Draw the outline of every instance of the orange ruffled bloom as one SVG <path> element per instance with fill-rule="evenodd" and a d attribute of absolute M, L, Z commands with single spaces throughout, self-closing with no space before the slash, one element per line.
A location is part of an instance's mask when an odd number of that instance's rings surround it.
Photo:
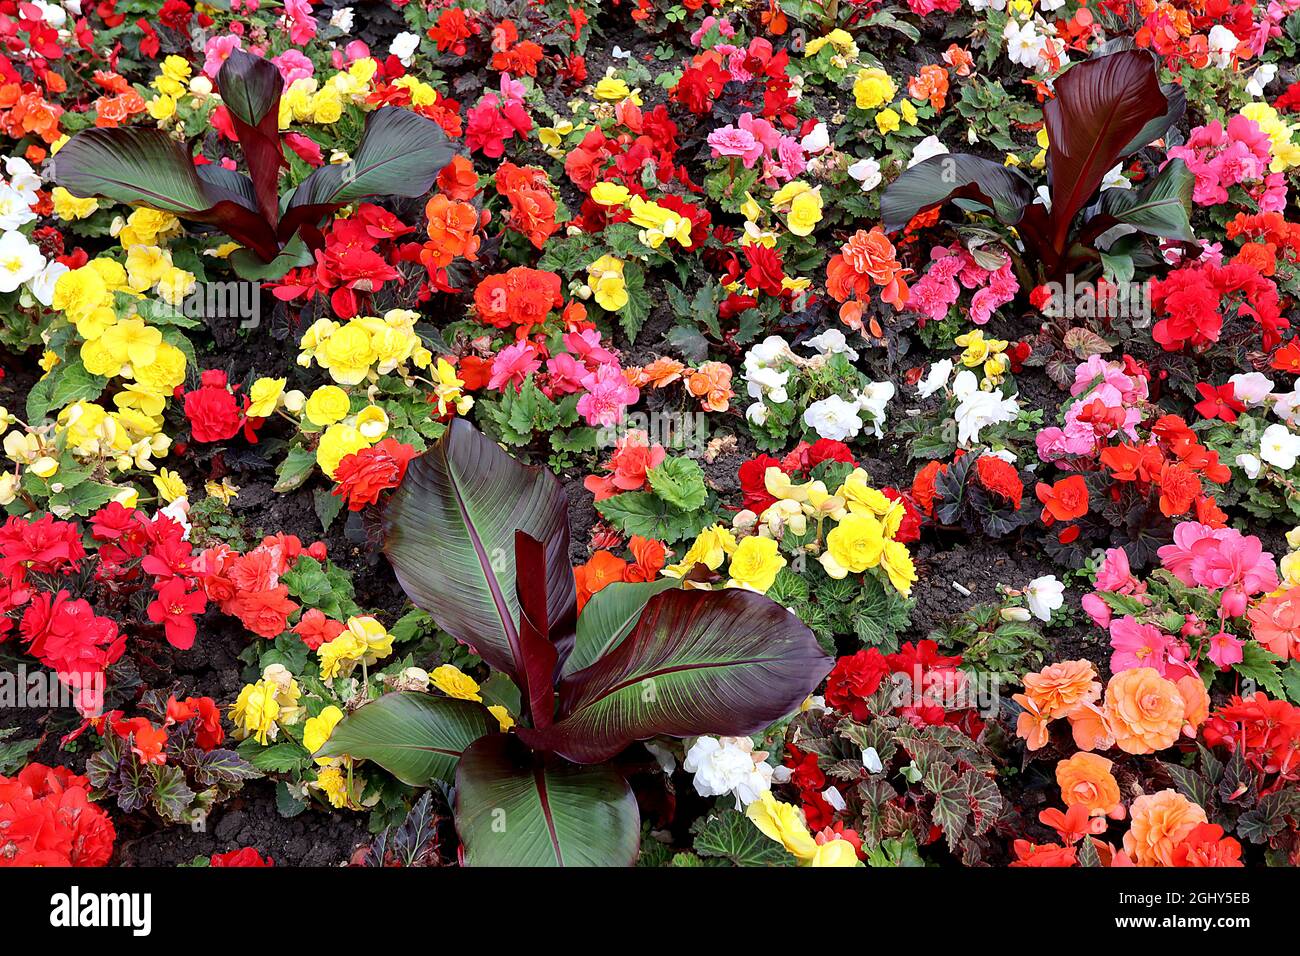
<path fill-rule="evenodd" d="M 1171 788 L 1157 793 L 1144 795 L 1134 801 L 1131 808 L 1132 823 L 1129 832 L 1125 834 L 1123 844 L 1126 852 L 1138 866 L 1172 866 L 1174 862 L 1174 850 L 1199 825 L 1208 822 L 1204 809 Z"/>
<path fill-rule="evenodd" d="M 577 608 L 579 613 L 591 597 L 609 584 L 622 581 L 627 561 L 604 549 L 595 552 L 587 563 L 574 569 L 577 598 Z"/>
<path fill-rule="evenodd" d="M 827 264 L 827 291 L 837 302 L 845 303 L 851 298 L 868 299 L 872 283 L 883 288 L 881 299 L 900 310 L 906 304 L 909 291 L 903 279 L 913 271 L 903 268 L 897 259 L 894 247 L 881 228 L 877 226 L 870 231 L 858 230 Z"/>
<path fill-rule="evenodd" d="M 731 387 L 732 377 L 732 370 L 727 364 L 720 362 L 706 362 L 696 369 L 689 372 L 686 378 L 686 390 L 694 397 L 700 400 L 702 408 L 707 411 L 724 412 L 728 409 L 730 400 L 735 394 Z"/>
<path fill-rule="evenodd" d="M 1176 742 L 1185 721 L 1185 703 L 1178 687 L 1151 668 L 1131 668 L 1112 677 L 1107 687 L 1105 698 L 1110 727 L 1114 734 L 1116 745 L 1129 754 L 1149 754 L 1167 748 Z"/>
<path fill-rule="evenodd" d="M 1051 720 L 1065 716 L 1081 704 L 1094 701 L 1102 694 L 1095 667 L 1088 660 L 1075 660 L 1052 664 L 1038 672 L 1025 675 L 1023 680 L 1026 695 L 1035 702 L 1038 710 Z"/>
<path fill-rule="evenodd" d="M 480 215 L 470 203 L 450 200 L 446 195 L 439 193 L 431 197 L 424 208 L 428 224 L 429 241 L 421 251 L 421 261 L 428 268 L 445 268 L 458 258 L 476 261 L 480 240 L 476 233 Z"/>
<path fill-rule="evenodd" d="M 1098 755 L 1084 752 L 1076 754 L 1068 759 L 1060 761 L 1056 768 L 1056 779 L 1067 807 L 1084 806 L 1090 816 L 1103 816 L 1111 813 L 1122 803 L 1118 783 L 1111 771 L 1113 762 Z"/>

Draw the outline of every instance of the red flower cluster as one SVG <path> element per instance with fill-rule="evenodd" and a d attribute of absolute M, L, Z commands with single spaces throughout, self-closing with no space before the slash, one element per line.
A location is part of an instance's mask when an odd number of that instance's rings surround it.
<path fill-rule="evenodd" d="M 698 193 L 685 168 L 676 164 L 678 127 L 671 119 L 665 105 L 660 104 L 647 114 L 626 99 L 616 107 L 616 118 L 624 131 L 609 137 L 601 128 L 592 128 L 577 146 L 569 151 L 564 161 L 565 171 L 575 185 L 587 193 L 599 181 L 616 181 L 644 195 L 641 178 L 648 167 L 653 168 L 660 183 L 666 183 L 675 178 Z M 587 198 L 582 211 L 584 224 L 593 215 L 599 216 L 599 209 L 588 209 L 593 203 Z"/>
<path fill-rule="evenodd" d="M 402 283 L 403 279 L 395 264 L 418 261 L 422 247 L 418 242 L 400 240 L 416 230 L 386 210 L 371 203 L 361 203 L 352 216 L 333 220 L 324 235 L 324 246 L 314 251 L 315 264 L 291 270 L 270 288 L 280 301 L 309 301 L 319 296 L 327 296 L 336 316 L 344 319 L 367 313 L 375 296 L 390 282 Z"/>
<path fill-rule="evenodd" d="M 729 81 L 740 80 L 755 89 L 746 90 L 746 99 L 755 99 L 760 88 L 762 96 L 762 115 L 767 119 L 781 123 L 786 129 L 793 129 L 798 123 L 790 108 L 794 105 L 791 80 L 787 72 L 789 55 L 786 49 L 776 52 L 768 39 L 758 37 L 751 40 L 747 48 L 726 58 L 718 49 L 710 49 L 696 55 L 670 92 L 671 99 L 681 104 L 696 115 L 705 115 L 711 111 L 715 100 Z"/>
<path fill-rule="evenodd" d="M 0 866 L 58 866 L 93 867 L 106 865 L 110 859 L 116 834 L 108 815 L 90 800 L 88 779 L 61 767 L 52 768 L 32 762 L 13 778 L 0 776 Z"/>
<path fill-rule="evenodd" d="M 397 487 L 404 477 L 408 463 L 416 454 L 415 448 L 391 438 L 386 438 L 374 445 L 344 457 L 339 463 L 334 476 L 336 483 L 333 494 L 344 499 L 350 511 L 360 511 L 365 505 L 377 503 L 383 491 Z"/>
<path fill-rule="evenodd" d="M 1208 746 L 1225 748 L 1232 753 L 1243 747 L 1246 763 L 1261 774 L 1272 776 L 1274 780 L 1259 789 L 1262 795 L 1300 782 L 1300 709 L 1284 700 L 1274 700 L 1257 692 L 1252 698 L 1233 696 L 1226 705 L 1213 712 L 1202 730 Z"/>
<path fill-rule="evenodd" d="M 1277 287 L 1273 281 L 1261 275 L 1257 267 L 1244 262 L 1233 262 L 1220 266 L 1207 262 L 1190 264 L 1171 272 L 1165 279 L 1153 282 L 1151 287 L 1152 307 L 1163 316 L 1152 329 L 1153 338 L 1167 351 L 1178 351 L 1188 347 L 1203 350 L 1220 339 L 1226 319 L 1247 316 L 1259 325 L 1264 351 L 1271 352 L 1281 342 L 1281 332 L 1289 327 L 1289 320 L 1282 315 Z"/>
<path fill-rule="evenodd" d="M 264 858 L 255 848 L 245 847 L 235 850 L 220 854 L 213 854 L 209 859 L 209 867 L 232 867 L 257 868 L 274 867 L 274 860 L 268 856 Z"/>
<path fill-rule="evenodd" d="M 492 44 L 493 55 L 490 62 L 490 68 L 516 76 L 520 75 L 537 76 L 537 66 L 544 56 L 542 46 L 530 40 L 519 41 L 518 27 L 509 19 L 500 22 L 492 31 Z"/>
<path fill-rule="evenodd" d="M 981 455 L 975 462 L 976 476 L 981 486 L 1012 504 L 1015 509 L 1019 510 L 1024 492 L 1024 485 L 1015 466 L 995 455 Z"/>
<path fill-rule="evenodd" d="M 1151 429 L 1156 444 L 1147 445 L 1117 444 L 1101 451 L 1100 460 L 1117 483 L 1135 483 L 1140 492 L 1150 488 L 1158 490 L 1160 511 L 1167 517 L 1180 517 L 1196 506 L 1197 520 L 1209 524 L 1222 524 L 1223 518 L 1212 498 L 1203 493 L 1203 480 L 1218 484 L 1226 483 L 1231 478 L 1231 471 L 1218 460 L 1218 453 L 1204 447 L 1183 420 L 1177 416 L 1167 415 L 1157 420 Z"/>
<path fill-rule="evenodd" d="M 261 544 L 243 555 L 223 544 L 212 547 L 201 553 L 193 563 L 204 591 L 225 613 L 238 618 L 246 628 L 263 638 L 274 638 L 289 629 L 289 617 L 300 608 L 290 597 L 287 585 L 280 582 L 280 576 L 293 567 L 302 553 L 322 561 L 325 557 L 325 545 L 318 541 L 305 550 L 295 535 L 278 534 L 264 538 Z"/>
<path fill-rule="evenodd" d="M 936 642 L 923 640 L 915 645 L 911 642 L 904 643 L 897 654 L 884 655 L 875 647 L 838 659 L 827 680 L 825 698 L 829 705 L 861 722 L 871 715 L 866 701 L 889 675 L 894 685 L 894 712 L 918 726 L 946 724 L 956 726 L 974 737 L 984 725 L 970 699 L 966 674 L 959 669 L 962 662 L 961 656 L 945 657 L 938 655 Z"/>
<path fill-rule="evenodd" d="M 466 40 L 478 34 L 479 28 L 477 21 L 460 8 L 453 7 L 443 10 L 434 23 L 427 31 L 429 38 L 434 40 L 440 53 L 451 52 L 457 56 L 462 56 L 467 52 Z"/>
<path fill-rule="evenodd" d="M 241 402 L 229 385 L 225 371 L 207 370 L 202 372 L 200 388 L 184 393 L 184 410 L 191 427 L 192 440 L 205 443 L 226 441 L 234 437 L 243 429 L 249 441 L 255 443 L 257 439 L 251 421 L 244 415 L 249 403 L 246 395 Z"/>

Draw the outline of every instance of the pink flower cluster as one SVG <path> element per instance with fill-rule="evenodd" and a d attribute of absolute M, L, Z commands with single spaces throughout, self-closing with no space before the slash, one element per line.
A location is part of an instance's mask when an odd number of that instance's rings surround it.
<path fill-rule="evenodd" d="M 1198 586 L 1222 592 L 1220 596 L 1221 611 L 1228 616 L 1236 617 L 1245 613 L 1248 600 L 1253 596 L 1275 590 L 1279 583 L 1277 568 L 1271 553 L 1263 551 L 1259 538 L 1228 528 L 1215 528 L 1195 522 L 1182 522 L 1174 528 L 1174 541 L 1158 550 L 1163 567 L 1189 587 Z"/>
<path fill-rule="evenodd" d="M 1019 284 L 1012 270 L 1010 259 L 1006 257 L 998 270 L 989 270 L 981 266 L 959 241 L 948 247 L 936 246 L 931 251 L 931 264 L 923 277 L 910 287 L 907 308 L 932 321 L 942 321 L 960 297 L 962 289 L 976 290 L 966 311 L 967 318 L 977 325 L 985 325 L 997 309 L 1012 300 L 1019 291 Z"/>
<path fill-rule="evenodd" d="M 1138 441 L 1137 425 L 1142 421 L 1143 415 L 1138 405 L 1148 399 L 1148 383 L 1146 377 L 1134 366 L 1123 362 L 1107 361 L 1094 354 L 1076 367 L 1071 393 L 1077 400 L 1066 410 L 1064 427 L 1052 426 L 1041 429 L 1035 437 L 1039 455 L 1043 461 L 1062 463 L 1063 459 L 1093 456 L 1106 441 L 1120 431 L 1131 441 Z"/>
<path fill-rule="evenodd" d="M 626 408 L 639 400 L 639 389 L 629 384 L 617 354 L 602 344 L 600 331 L 593 329 L 565 332 L 563 339 L 565 351 L 546 357 L 546 371 L 536 379 L 538 387 L 552 400 L 581 392 L 576 409 L 591 426 L 611 427 L 622 421 Z M 529 375 L 541 369 L 545 346 L 539 342 L 521 340 L 500 351 L 492 362 L 488 388 L 499 391 L 509 387 L 518 390 Z"/>
<path fill-rule="evenodd" d="M 779 132 L 775 126 L 765 119 L 747 112 L 740 115 L 736 126 L 728 125 L 714 130 L 707 138 L 713 157 L 739 157 L 746 169 L 753 168 L 759 161 L 763 162 L 764 180 L 769 183 L 790 180 L 802 174 L 806 168 L 806 156 L 798 139 Z M 745 50 L 736 48 L 743 61 Z M 718 46 L 719 50 L 728 50 L 726 46 Z"/>
<path fill-rule="evenodd" d="M 1185 145 L 1172 147 L 1168 151 L 1169 157 L 1183 160 L 1195 177 L 1193 200 L 1198 205 L 1207 206 L 1228 202 L 1228 189 L 1235 185 L 1245 186 L 1258 204 L 1261 212 L 1281 212 L 1286 208 L 1287 194 L 1284 174 L 1268 172 L 1272 158 L 1269 138 L 1254 120 L 1237 114 L 1229 120 L 1226 129 L 1217 120 L 1194 129 Z"/>
<path fill-rule="evenodd" d="M 480 151 L 487 158 L 495 159 L 503 155 L 506 141 L 514 136 L 527 134 L 532 128 L 532 121 L 523 102 L 525 87 L 503 72 L 500 82 L 500 92 L 488 92 L 479 100 L 478 104 L 468 110 L 465 137 L 466 146 L 472 151 Z"/>

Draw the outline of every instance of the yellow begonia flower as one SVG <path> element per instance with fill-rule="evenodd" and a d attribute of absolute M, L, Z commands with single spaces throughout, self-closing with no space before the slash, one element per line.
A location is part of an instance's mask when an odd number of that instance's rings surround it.
<path fill-rule="evenodd" d="M 839 566 L 852 573 L 859 573 L 879 564 L 885 545 L 884 529 L 877 519 L 869 515 L 851 513 L 845 516 L 827 535 L 827 551 Z"/>
<path fill-rule="evenodd" d="M 687 573 L 697 564 L 703 564 L 711 570 L 719 570 L 726 556 L 735 552 L 737 545 L 735 537 L 731 530 L 719 524 L 700 532 L 680 563 L 665 568 L 664 574 L 674 577 L 681 577 Z"/>
<path fill-rule="evenodd" d="M 74 196 L 62 186 L 55 186 L 51 193 L 54 212 L 57 218 L 65 221 L 78 220 L 87 218 L 99 209 L 98 201 L 92 197 L 83 199 Z"/>
<path fill-rule="evenodd" d="M 500 731 L 504 733 L 512 728 L 516 723 L 509 713 L 506 707 L 502 705 L 491 705 L 486 708 L 498 721 Z"/>
<path fill-rule="evenodd" d="M 626 306 L 629 300 L 624 277 L 624 262 L 606 253 L 587 267 L 588 284 L 598 305 L 607 311 L 616 312 Z"/>
<path fill-rule="evenodd" d="M 623 185 L 610 182 L 602 182 L 596 184 L 591 190 L 590 195 L 593 201 L 602 206 L 620 206 L 628 202 L 631 197 L 629 190 Z"/>
<path fill-rule="evenodd" d="M 383 438 L 389 428 L 389 419 L 383 408 L 376 405 L 369 405 L 361 410 L 357 415 L 354 424 L 368 441 L 375 442 Z"/>
<path fill-rule="evenodd" d="M 479 684 L 470 677 L 451 664 L 443 664 L 436 668 L 429 674 L 430 682 L 438 689 L 448 696 L 454 698 L 481 702 L 482 698 L 479 692 Z"/>
<path fill-rule="evenodd" d="M 164 468 L 151 480 L 160 498 L 170 503 L 178 499 L 187 497 L 187 489 L 182 479 L 174 473 Z"/>
<path fill-rule="evenodd" d="M 895 84 L 885 71 L 877 67 L 867 67 L 858 72 L 853 85 L 853 91 L 856 106 L 861 109 L 877 109 L 892 101 L 897 91 Z"/>
<path fill-rule="evenodd" d="M 918 578 L 909 552 L 905 545 L 895 541 L 885 541 L 881 562 L 894 588 L 905 597 L 910 596 L 912 586 Z"/>
<path fill-rule="evenodd" d="M 777 542 L 770 538 L 751 536 L 743 539 L 730 558 L 728 587 L 741 587 L 761 593 L 766 592 L 772 585 L 778 572 L 787 564 L 786 559 L 779 554 Z"/>
<path fill-rule="evenodd" d="M 265 418 L 273 414 L 279 403 L 287 380 L 283 378 L 277 378 L 261 377 L 254 382 L 249 391 L 250 404 L 246 413 L 249 417 L 260 418 Z"/>
<path fill-rule="evenodd" d="M 778 801 L 769 791 L 763 793 L 746 808 L 746 815 L 764 835 L 784 846 L 787 851 L 802 861 L 811 861 L 816 855 L 818 847 L 807 827 L 800 810 L 796 806 Z"/>
<path fill-rule="evenodd" d="M 350 401 L 346 391 L 335 385 L 326 385 L 317 388 L 308 399 L 304 407 L 304 412 L 308 420 L 314 425 L 321 427 L 329 426 L 343 420 L 350 413 Z"/>
<path fill-rule="evenodd" d="M 815 853 L 809 862 L 810 867 L 855 867 L 861 865 L 855 849 L 849 841 L 842 839 L 835 839 L 819 845 Z"/>
<path fill-rule="evenodd" d="M 917 109 L 910 99 L 903 99 L 900 104 L 899 108 L 901 113 L 903 122 L 910 126 L 915 126 L 918 121 L 918 114 Z"/>
<path fill-rule="evenodd" d="M 901 116 L 891 108 L 887 108 L 877 113 L 875 119 L 878 130 L 882 135 L 897 131 L 900 127 Z"/>
<path fill-rule="evenodd" d="M 369 447 L 369 443 L 361 432 L 353 426 L 342 424 L 332 424 L 324 432 L 317 447 L 317 463 L 328 477 L 333 478 L 339 464 L 345 456 Z"/>
<path fill-rule="evenodd" d="M 614 77 L 603 77 L 594 87 L 594 95 L 597 99 L 610 102 L 617 102 L 630 98 L 634 104 L 638 106 L 643 105 L 640 96 L 628 86 L 626 82 L 620 78 Z"/>
<path fill-rule="evenodd" d="M 338 706 L 330 705 L 322 710 L 319 715 L 306 720 L 303 727 L 303 746 L 310 753 L 314 755 L 330 738 L 335 727 L 342 719 L 344 715 Z M 316 764 L 327 767 L 336 758 L 324 757 L 315 757 Z"/>

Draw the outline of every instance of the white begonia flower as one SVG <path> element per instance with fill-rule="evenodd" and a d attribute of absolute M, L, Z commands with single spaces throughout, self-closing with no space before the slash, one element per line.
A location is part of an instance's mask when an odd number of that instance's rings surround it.
<path fill-rule="evenodd" d="M 48 308 L 52 306 L 55 285 L 59 277 L 70 270 L 68 266 L 56 260 L 52 260 L 46 264 L 40 272 L 28 281 L 27 288 L 35 299 L 42 305 Z"/>
<path fill-rule="evenodd" d="M 329 21 L 329 25 L 339 30 L 346 35 L 350 35 L 354 29 L 355 19 L 354 7 L 341 7 L 333 13 Z"/>
<path fill-rule="evenodd" d="M 1032 69 L 1038 64 L 1045 45 L 1045 38 L 1039 34 L 1033 20 L 1021 24 L 1013 19 L 1009 19 L 1003 31 L 1003 37 L 1006 43 L 1006 54 L 1012 62 L 1024 67 Z"/>
<path fill-rule="evenodd" d="M 1295 467 L 1300 451 L 1300 435 L 1293 434 L 1284 424 L 1272 424 L 1262 433 L 1259 456 L 1263 461 L 1283 471 L 1289 471 Z"/>
<path fill-rule="evenodd" d="M 859 357 L 859 353 L 847 345 L 847 340 L 843 332 L 835 328 L 831 328 L 807 340 L 804 344 L 814 349 L 822 355 L 845 354 L 851 360 L 855 360 Z"/>
<path fill-rule="evenodd" d="M 1030 582 L 1023 592 L 1030 611 L 1043 622 L 1049 622 L 1054 611 L 1062 607 L 1064 602 L 1064 585 L 1053 575 L 1045 575 L 1037 578 Z"/>
<path fill-rule="evenodd" d="M 1255 69 L 1246 85 L 1246 91 L 1251 97 L 1256 99 L 1263 98 L 1265 89 L 1276 77 L 1279 67 L 1274 63 L 1264 63 Z"/>
<path fill-rule="evenodd" d="M 869 192 L 877 187 L 882 180 L 881 164 L 875 159 L 868 157 L 859 160 L 848 167 L 847 171 L 849 176 L 859 183 L 862 192 Z"/>
<path fill-rule="evenodd" d="M 1100 187 L 1102 190 L 1115 188 L 1122 189 L 1132 189 L 1131 181 L 1123 175 L 1123 163 L 1119 163 L 1106 172 Z"/>
<path fill-rule="evenodd" d="M 696 740 L 686 754 L 682 769 L 693 775 L 693 783 L 697 792 L 706 797 L 733 795 L 736 800 L 736 809 L 741 809 L 756 800 L 771 788 L 773 768 L 765 762 L 765 753 L 754 753 L 752 739 L 745 737 L 728 737 L 718 738 L 703 736 Z"/>
<path fill-rule="evenodd" d="M 1289 423 L 1295 419 L 1300 408 L 1300 382 L 1290 392 L 1274 394 L 1273 412 L 1278 418 Z"/>
<path fill-rule="evenodd" d="M 402 32 L 393 38 L 389 48 L 389 54 L 397 57 L 405 67 L 409 65 L 420 43 L 419 35 L 409 32 Z"/>
<path fill-rule="evenodd" d="M 862 751 L 862 762 L 865 769 L 870 773 L 880 773 L 883 769 L 883 763 L 877 751 L 874 747 L 869 747 Z"/>
<path fill-rule="evenodd" d="M 46 266 L 46 261 L 40 250 L 21 233 L 13 230 L 0 235 L 0 293 L 9 293 L 15 291 L 22 284 L 37 277 Z"/>
<path fill-rule="evenodd" d="M 1261 406 L 1273 391 L 1273 382 L 1260 372 L 1251 372 L 1231 375 L 1229 381 L 1233 386 L 1233 393 L 1236 400 L 1248 406 Z"/>
<path fill-rule="evenodd" d="M 790 372 L 786 371 L 780 371 L 764 366 L 746 374 L 747 390 L 750 397 L 757 399 L 767 398 L 776 404 L 784 404 L 788 399 L 786 388 Z"/>
<path fill-rule="evenodd" d="M 15 230 L 37 218 L 36 213 L 32 211 L 30 207 L 31 203 L 16 189 L 8 183 L 0 183 L 0 231 L 7 232 Z"/>
<path fill-rule="evenodd" d="M 978 379 L 973 372 L 967 369 L 962 369 L 953 380 L 952 390 L 956 398 L 961 401 L 980 391 Z"/>
<path fill-rule="evenodd" d="M 829 132 L 825 123 L 818 122 L 810 133 L 803 137 L 799 144 L 805 153 L 810 155 L 821 152 L 828 148 L 830 144 Z"/>
<path fill-rule="evenodd" d="M 883 431 L 881 427 L 886 418 L 886 406 L 895 394 L 895 387 L 891 381 L 869 383 L 857 397 L 857 405 L 860 410 L 868 415 L 873 428 L 874 433 L 877 438 L 883 437 Z"/>
<path fill-rule="evenodd" d="M 1235 460 L 1236 465 L 1241 468 L 1247 477 L 1252 480 L 1256 479 L 1262 469 L 1262 463 L 1259 457 L 1253 454 L 1248 453 L 1244 453 L 1237 456 Z"/>
<path fill-rule="evenodd" d="M 992 391 L 986 392 L 977 390 L 961 400 L 954 413 L 954 417 L 958 427 L 958 444 L 966 447 L 978 441 L 980 430 L 991 425 L 1014 421 L 1020 410 L 1015 398 L 1003 398 L 1000 392 Z"/>
<path fill-rule="evenodd" d="M 1219 69 L 1225 69 L 1230 66 L 1233 52 L 1236 48 L 1239 42 L 1232 30 L 1221 24 L 1215 24 L 1210 30 L 1208 36 L 1208 49 L 1211 65 Z"/>
<path fill-rule="evenodd" d="M 849 402 L 836 394 L 810 405 L 805 411 L 803 417 L 804 424 L 815 431 L 820 437 L 840 441 L 846 441 L 857 436 L 863 424 L 859 414 L 859 407 L 857 403 Z"/>
<path fill-rule="evenodd" d="M 38 193 L 42 185 L 41 177 L 26 160 L 20 157 L 11 157 L 5 160 L 5 166 L 10 186 L 30 205 L 36 203 L 39 198 Z"/>
<path fill-rule="evenodd" d="M 950 153 L 948 148 L 941 143 L 937 136 L 931 135 L 926 137 L 917 144 L 907 165 L 910 168 L 929 158 Z"/>
<path fill-rule="evenodd" d="M 751 403 L 746 409 L 746 416 L 747 420 L 756 425 L 761 426 L 766 422 L 770 411 L 762 401 Z"/>
<path fill-rule="evenodd" d="M 953 362 L 947 358 L 932 364 L 925 378 L 917 383 L 917 392 L 922 399 L 927 398 L 947 385 L 953 369 Z"/>

